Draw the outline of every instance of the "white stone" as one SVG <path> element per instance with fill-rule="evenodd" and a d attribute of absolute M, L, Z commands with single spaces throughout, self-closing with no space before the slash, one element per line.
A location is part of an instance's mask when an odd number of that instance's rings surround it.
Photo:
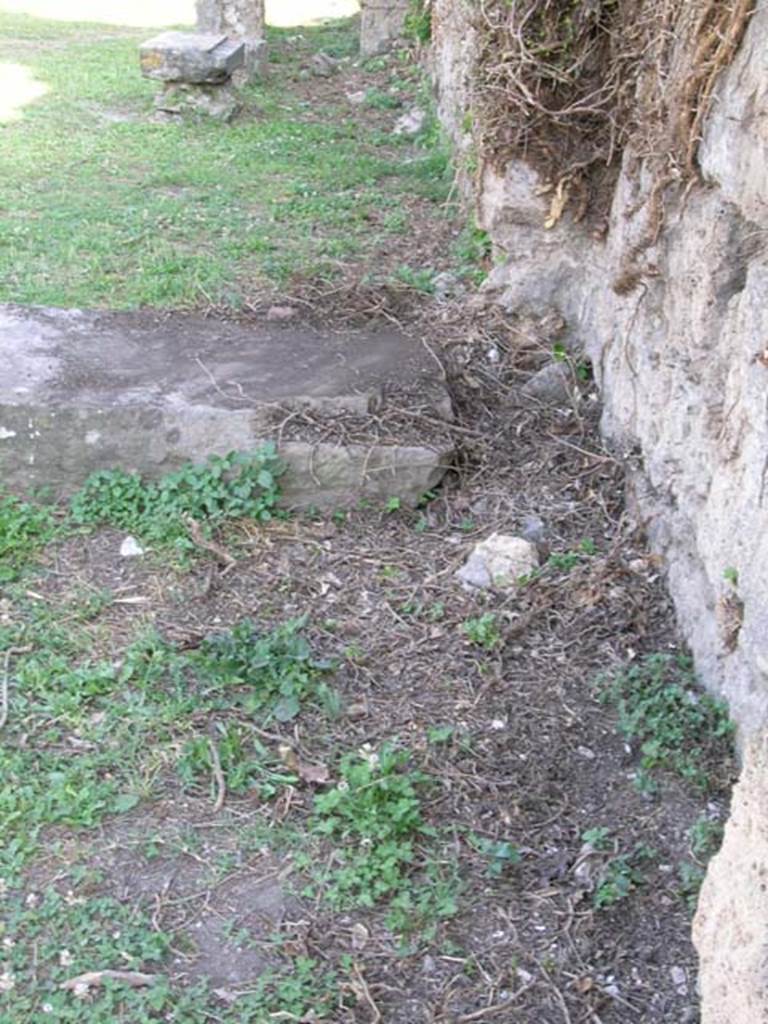
<path fill-rule="evenodd" d="M 426 112 L 420 108 L 413 108 L 398 118 L 393 129 L 393 135 L 417 135 L 423 128 L 426 118 Z"/>
<path fill-rule="evenodd" d="M 521 537 L 495 533 L 475 547 L 464 566 L 455 575 L 467 589 L 481 589 L 493 587 L 504 590 L 518 588 L 521 577 L 526 577 L 539 566 L 538 552 L 534 545 Z"/>
<path fill-rule="evenodd" d="M 129 535 L 124 538 L 120 548 L 120 556 L 126 558 L 138 557 L 143 555 L 145 551 L 134 537 Z"/>

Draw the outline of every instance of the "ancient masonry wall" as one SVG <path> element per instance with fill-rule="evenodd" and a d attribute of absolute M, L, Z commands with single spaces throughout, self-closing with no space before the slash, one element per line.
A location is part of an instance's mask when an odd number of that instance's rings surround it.
<path fill-rule="evenodd" d="M 765 936 L 768 931 L 768 664 L 768 48 L 768 0 L 760 0 L 735 60 L 721 76 L 698 156 L 704 182 L 669 204 L 657 242 L 643 253 L 644 273 L 637 286 L 620 294 L 613 287 L 629 251 L 649 237 L 651 173 L 636 153 L 626 153 L 605 230 L 592 234 L 565 215 L 551 231 L 543 229 L 548 207 L 537 172 L 518 160 L 501 169 L 471 166 L 479 222 L 489 233 L 499 260 L 485 287 L 488 296 L 510 310 L 557 311 L 567 320 L 570 344 L 590 356 L 603 395 L 603 435 L 628 464 L 631 507 L 646 526 L 652 547 L 663 559 L 681 627 L 693 651 L 701 679 L 715 693 L 726 696 L 742 739 L 743 769 L 721 853 L 712 861 L 702 892 L 693 935 L 701 957 L 702 1024 L 749 1024 L 768 1019 Z M 434 0 L 432 68 L 440 117 L 459 150 L 470 150 L 473 41 L 470 0 Z"/>
<path fill-rule="evenodd" d="M 566 216 L 551 230 L 543 229 L 549 206 L 537 172 L 515 160 L 502 170 L 474 166 L 474 194 L 480 225 L 490 233 L 499 261 L 484 289 L 507 309 L 557 310 L 567 321 L 571 344 L 583 348 L 593 363 L 604 401 L 603 431 L 608 440 L 629 462 L 634 498 L 656 551 L 663 556 L 679 618 L 707 686 L 729 699 L 734 717 L 746 731 L 755 728 L 768 717 L 768 202 L 768 0 L 761 0 L 738 56 L 721 81 L 715 106 L 706 127 L 700 158 L 705 183 L 669 209 L 658 243 L 645 253 L 643 263 L 651 270 L 634 290 L 622 296 L 612 289 L 625 255 L 647 230 L 650 182 L 629 152 L 613 198 L 609 230 L 598 238 Z M 436 0 L 431 65 L 440 117 L 459 150 L 471 148 L 470 107 L 473 33 L 467 0 Z"/>

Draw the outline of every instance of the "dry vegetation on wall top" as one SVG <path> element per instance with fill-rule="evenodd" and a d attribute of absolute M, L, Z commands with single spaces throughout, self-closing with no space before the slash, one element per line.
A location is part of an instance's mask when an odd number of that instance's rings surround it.
<path fill-rule="evenodd" d="M 534 161 L 549 178 L 556 192 L 552 210 L 557 217 L 570 199 L 578 220 L 586 214 L 590 201 L 588 186 L 600 168 L 614 167 L 628 142 L 653 166 L 659 194 L 668 184 L 690 180 L 697 173 L 696 160 L 703 122 L 709 108 L 719 72 L 732 60 L 754 8 L 754 0 L 481 0 L 474 19 L 480 40 L 474 106 L 477 138 L 484 157 L 500 164 L 521 154 Z"/>

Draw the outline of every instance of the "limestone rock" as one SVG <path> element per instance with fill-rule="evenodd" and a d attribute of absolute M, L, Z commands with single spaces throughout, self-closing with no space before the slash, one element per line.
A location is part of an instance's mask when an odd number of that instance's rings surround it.
<path fill-rule="evenodd" d="M 467 589 L 482 589 L 494 587 L 500 589 L 515 589 L 520 578 L 528 575 L 539 566 L 539 556 L 535 546 L 524 538 L 495 533 L 475 547 L 464 566 L 456 572 L 456 576 Z"/>
<path fill-rule="evenodd" d="M 410 0 L 364 0 L 362 6 L 360 48 L 363 57 L 369 57 L 384 52 L 402 34 L 410 5 Z"/>
<path fill-rule="evenodd" d="M 267 56 L 265 36 L 265 10 L 263 0 L 197 0 L 197 17 L 198 27 L 201 32 L 220 33 L 237 40 L 245 45 L 245 58 L 241 69 L 235 72 L 235 84 L 239 86 L 261 75 L 266 69 Z"/>
<path fill-rule="evenodd" d="M 62 495 L 74 492 L 93 471 L 121 466 L 152 478 L 229 451 L 253 451 L 269 440 L 277 441 L 288 470 L 280 481 L 286 505 L 337 507 L 365 496 L 382 502 L 394 497 L 413 505 L 440 482 L 455 456 L 447 431 L 426 443 L 418 431 L 398 430 L 398 444 L 381 439 L 379 427 L 353 444 L 311 433 L 309 438 L 285 437 L 281 425 L 296 411 L 311 409 L 316 417 L 331 422 L 345 416 L 386 415 L 385 385 L 421 383 L 413 399 L 423 411 L 426 397 L 436 396 L 427 408 L 432 418 L 443 403 L 450 411 L 450 400 L 427 351 L 414 348 L 411 338 L 388 330 L 326 333 L 290 325 L 217 323 L 195 316 L 43 310 L 0 306 L 0 478 L 9 490 L 23 492 L 45 483 Z"/>
<path fill-rule="evenodd" d="M 426 113 L 423 109 L 414 107 L 401 116 L 397 121 L 393 129 L 393 134 L 398 136 L 403 135 L 411 136 L 416 135 L 422 130 L 426 119 Z"/>
<path fill-rule="evenodd" d="M 567 365 L 563 362 L 553 362 L 548 364 L 534 374 L 521 388 L 521 392 L 524 396 L 536 399 L 541 402 L 557 405 L 568 403 L 573 394 L 573 377 Z"/>
<path fill-rule="evenodd" d="M 244 62 L 245 50 L 243 44 L 228 40 L 226 36 L 219 34 L 186 33 L 171 31 L 156 36 L 141 45 L 139 51 L 142 74 L 146 77 L 164 82 L 199 83 L 220 83 L 228 80 L 235 69 Z"/>
<path fill-rule="evenodd" d="M 124 558 L 133 558 L 142 556 L 145 552 L 135 537 L 129 535 L 124 538 L 120 548 L 120 556 Z"/>
<path fill-rule="evenodd" d="M 203 115 L 227 123 L 234 119 L 242 107 L 238 92 L 230 83 L 193 85 L 181 82 L 167 83 L 154 102 L 160 116 L 167 120 L 175 119 L 187 114 Z"/>
<path fill-rule="evenodd" d="M 763 735 L 751 742 L 746 751 L 741 777 L 733 792 L 731 811 L 720 852 L 712 859 L 701 891 L 693 928 L 693 938 L 700 957 L 700 987 L 702 1002 L 702 1024 L 761 1024 L 768 1019 L 768 736 Z"/>

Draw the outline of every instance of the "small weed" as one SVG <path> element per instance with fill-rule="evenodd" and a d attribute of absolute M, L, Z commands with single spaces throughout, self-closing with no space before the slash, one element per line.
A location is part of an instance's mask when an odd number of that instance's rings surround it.
<path fill-rule="evenodd" d="M 467 619 L 460 627 L 461 631 L 467 639 L 470 644 L 481 647 L 489 652 L 500 646 L 502 639 L 498 626 L 497 616 L 493 613 L 488 612 L 479 617 Z"/>
<path fill-rule="evenodd" d="M 416 918 L 422 923 L 455 913 L 456 905 L 452 889 L 435 864 L 426 866 L 431 885 L 417 885 L 412 877 L 417 859 L 416 842 L 436 836 L 423 818 L 422 799 L 430 778 L 408 767 L 409 753 L 391 744 L 385 744 L 377 751 L 367 746 L 342 758 L 339 769 L 340 780 L 336 787 L 316 797 L 313 827 L 315 833 L 339 843 L 340 866 L 332 867 L 324 879 L 324 896 L 335 907 L 355 906 L 372 907 L 385 899 L 388 904 L 388 925 L 400 935 L 413 931 Z"/>
<path fill-rule="evenodd" d="M 656 855 L 647 847 L 639 843 L 631 853 L 618 855 L 607 861 L 603 868 L 593 896 L 593 904 L 597 910 L 610 907 L 630 896 L 632 892 L 646 881 L 642 868 Z"/>
<path fill-rule="evenodd" d="M 733 729 L 724 704 L 699 691 L 689 658 L 655 654 L 646 657 L 610 678 L 599 682 L 600 700 L 616 705 L 619 716 L 619 727 L 624 736 L 640 744 L 641 765 L 640 785 L 646 787 L 654 785 L 650 774 L 660 770 L 673 771 L 702 791 L 716 789 L 721 784 L 722 764 L 730 761 Z"/>
<path fill-rule="evenodd" d="M 434 294 L 435 288 L 434 281 L 435 271 L 429 268 L 418 269 L 414 269 L 406 265 L 403 265 L 395 270 L 395 278 L 402 284 L 418 292 L 430 295 Z"/>
<path fill-rule="evenodd" d="M 480 284 L 485 277 L 487 273 L 491 252 L 491 242 L 487 232 L 477 227 L 469 226 L 463 230 L 454 247 L 454 257 L 459 265 L 459 276 L 469 279 L 473 284 Z"/>
<path fill-rule="evenodd" d="M 34 554 L 53 538 L 56 529 L 54 517 L 51 510 L 19 499 L 13 496 L 0 494 L 0 583 L 6 583 L 16 578 L 24 566 Z"/>
<path fill-rule="evenodd" d="M 686 903 L 691 913 L 695 910 L 698 900 L 699 893 L 705 877 L 706 871 L 699 864 L 688 861 L 683 861 L 678 864 L 679 893 Z"/>
<path fill-rule="evenodd" d="M 611 848 L 612 842 L 610 837 L 611 833 L 609 828 L 602 826 L 586 830 L 582 835 L 582 840 L 589 845 L 596 851 L 604 851 Z"/>
<path fill-rule="evenodd" d="M 455 732 L 454 726 L 448 725 L 432 726 L 427 728 L 427 739 L 430 744 L 437 745 L 445 744 L 449 742 L 453 739 Z"/>
<path fill-rule="evenodd" d="M 718 820 L 714 820 L 705 814 L 701 814 L 689 831 L 689 839 L 691 852 L 704 865 L 717 851 L 721 844 L 724 830 L 722 822 Z"/>
<path fill-rule="evenodd" d="M 299 714 L 302 701 L 311 695 L 315 697 L 318 674 L 331 668 L 330 663 L 314 660 L 309 643 L 301 633 L 306 620 L 297 618 L 266 634 L 260 634 L 251 620 L 244 620 L 227 632 L 213 635 L 205 640 L 197 651 L 189 655 L 189 662 L 205 689 L 215 688 L 248 687 L 243 707 L 251 714 L 266 709 L 278 722 L 290 721 Z"/>
<path fill-rule="evenodd" d="M 411 0 L 405 23 L 406 32 L 414 39 L 423 45 L 430 41 L 432 32 L 432 7 L 431 0 Z"/>
<path fill-rule="evenodd" d="M 688 832 L 690 850 L 693 860 L 682 861 L 678 865 L 678 875 L 680 882 L 680 894 L 686 901 L 691 911 L 695 909 L 699 892 L 705 876 L 707 863 L 718 850 L 721 845 L 724 831 L 722 822 L 711 818 L 705 814 L 701 814 Z"/>
<path fill-rule="evenodd" d="M 489 859 L 488 873 L 494 877 L 501 877 L 508 868 L 520 863 L 521 857 L 519 850 L 506 840 L 497 840 L 471 833 L 469 839 L 472 845 L 477 852 Z"/>
<path fill-rule="evenodd" d="M 388 110 L 397 109 L 402 106 L 402 98 L 396 94 L 373 88 L 367 90 L 364 102 L 365 106 L 375 109 L 382 110 Z"/>
<path fill-rule="evenodd" d="M 738 588 L 739 576 L 738 570 L 735 567 L 729 566 L 723 572 L 723 578 L 734 588 Z"/>
<path fill-rule="evenodd" d="M 385 512 L 390 514 L 399 511 L 402 506 L 401 498 L 393 496 L 386 501 L 384 508 Z"/>
<path fill-rule="evenodd" d="M 75 523 L 93 525 L 105 523 L 133 532 L 153 543 L 189 549 L 193 547 L 184 521 L 191 520 L 212 524 L 235 518 L 250 518 L 262 521 L 272 518 L 279 495 L 278 479 L 283 469 L 273 445 L 266 445 L 255 453 L 231 453 L 225 457 L 213 456 L 202 466 L 189 465 L 156 481 L 146 481 L 137 475 L 120 470 L 101 471 L 93 474 L 71 501 L 71 516 Z"/>

